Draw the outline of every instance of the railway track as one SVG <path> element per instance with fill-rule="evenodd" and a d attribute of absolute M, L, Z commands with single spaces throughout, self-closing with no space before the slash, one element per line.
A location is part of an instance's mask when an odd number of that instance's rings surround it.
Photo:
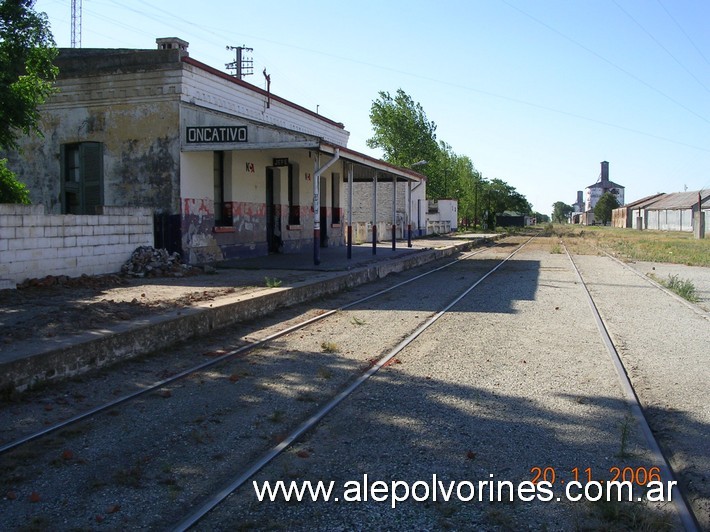
<path fill-rule="evenodd" d="M 192 527 L 265 466 L 278 456 L 302 435 L 313 428 L 331 411 L 415 340 L 460 301 L 476 288 L 483 281 L 494 273 L 520 251 L 527 244 L 528 240 L 483 275 L 451 301 L 442 309 L 432 316 L 377 361 L 366 371 L 359 376 L 347 387 L 330 400 L 318 411 L 306 420 L 287 436 L 247 469 L 176 525 L 174 530 L 183 531 Z"/>
<path fill-rule="evenodd" d="M 122 416 L 125 410 L 143 410 L 156 396 L 171 397 L 175 389 L 182 387 L 183 383 L 198 379 L 203 383 L 206 379 L 197 375 L 208 375 L 207 379 L 211 378 L 211 372 L 227 370 L 219 369 L 231 361 L 249 359 L 245 355 L 256 352 L 280 338 L 317 324 L 350 308 L 361 307 L 378 298 L 386 298 L 390 292 L 401 290 L 424 277 L 450 268 L 461 261 L 486 251 L 482 249 L 464 254 L 460 259 L 448 262 L 438 267 L 384 289 L 329 310 L 322 311 L 318 315 L 296 323 L 286 328 L 257 339 L 258 333 L 254 333 L 238 347 L 227 351 L 212 359 L 185 369 L 133 392 L 75 414 L 62 421 L 5 442 L 0 448 L 0 459 L 5 461 L 0 467 L 9 472 L 9 482 L 5 481 L 5 485 L 10 487 L 8 492 L 10 500 L 15 500 L 17 494 L 12 487 L 16 460 L 19 455 L 21 461 L 24 456 L 37 456 L 48 448 L 58 445 L 65 447 L 74 445 L 63 440 L 71 439 L 73 435 L 93 431 L 92 426 L 104 422 L 107 416 L 111 418 Z M 88 459 L 74 459 L 80 452 L 67 449 L 55 449 L 48 451 L 60 454 L 61 460 L 71 464 Z M 139 466 L 129 464 L 114 477 L 139 476 Z M 227 381 L 248 380 L 246 371 L 239 375 L 239 370 L 230 369 L 227 373 Z M 137 482 L 129 478 L 120 480 L 129 484 Z M 372 367 L 372 361 L 368 359 L 360 362 Z M 307 404 L 313 400 L 307 396 L 303 402 Z M 344 380 L 349 381 L 352 377 L 346 376 Z M 424 318 L 426 313 L 418 312 Z"/>
<path fill-rule="evenodd" d="M 527 241 L 500 255 L 505 246 L 472 252 L 442 266 L 358 299 L 320 311 L 320 315 L 292 324 L 285 329 L 259 336 L 256 332 L 213 359 L 185 370 L 57 424 L 21 437 L 0 447 L 1 460 L 40 456 L 39 446 L 48 448 L 59 468 L 45 483 L 61 481 L 62 467 L 103 467 L 112 461 L 116 463 L 109 484 L 117 484 L 131 492 L 151 486 L 161 486 L 180 508 L 179 512 L 165 503 L 166 492 L 147 506 L 130 493 L 119 502 L 93 510 L 82 508 L 92 526 L 107 520 L 117 526 L 117 517 L 123 517 L 123 526 L 146 526 L 136 512 L 145 512 L 155 505 L 155 515 L 148 524 L 161 527 L 172 522 L 175 530 L 185 530 L 198 524 L 234 492 L 296 442 L 313 433 L 321 421 L 381 368 L 396 365 L 401 352 L 411 350 L 420 336 L 435 334 L 427 332 L 444 316 L 462 305 L 474 290 L 495 284 L 485 280 L 508 264 L 517 264 L 516 255 Z M 177 447 L 196 447 L 195 456 L 181 464 L 160 461 Z M 364 335 L 351 332 L 371 324 L 392 328 L 374 344 Z M 163 425 L 161 436 L 130 430 L 142 424 Z M 126 438 L 119 449 L 134 446 L 142 450 L 134 452 L 120 451 L 112 456 L 110 439 Z M 685 527 L 691 531 L 694 523 L 687 507 L 677 509 Z M 105 422 L 115 425 L 107 436 L 93 437 Z M 441 279 L 428 288 L 418 288 L 417 280 Z M 108 488 L 103 482 L 88 478 L 94 491 Z M 183 405 L 191 405 L 192 414 L 182 414 Z M 189 476 L 205 476 L 196 482 L 188 481 Z M 50 509 L 46 515 L 55 515 L 62 510 Z M 35 492 L 42 498 L 42 481 Z M 413 301 L 411 291 L 422 290 Z M 251 417 L 242 415 L 244 410 L 254 411 Z M 183 518 L 176 522 L 175 516 L 184 512 Z M 324 352 L 331 361 L 324 365 Z M 402 323 L 391 323 L 396 315 Z M 670 467 L 663 476 L 670 478 Z"/>
<path fill-rule="evenodd" d="M 68 428 L 76 423 L 87 420 L 146 395 L 159 391 L 170 385 L 233 359 L 238 356 L 242 356 L 268 343 L 325 319 L 334 314 L 365 303 L 406 285 L 413 283 L 426 276 L 443 270 L 454 264 L 483 252 L 485 248 L 464 253 L 461 258 L 447 262 L 443 265 L 351 302 L 334 309 L 322 312 L 315 316 L 299 321 L 292 325 L 223 353 L 216 357 L 204 362 L 179 371 L 172 375 L 148 385 L 143 386 L 140 390 L 127 394 L 74 415 L 68 418 L 0 445 L 0 455 L 11 451 L 31 442 Z"/>
<path fill-rule="evenodd" d="M 684 529 L 689 532 L 699 530 L 699 526 L 685 496 L 678 487 L 678 478 L 661 448 L 649 424 L 638 396 L 635 391 L 621 357 L 607 328 L 586 282 L 569 251 L 565 245 L 564 250 L 575 272 L 580 283 L 584 289 L 591 313 L 610 356 L 628 404 L 636 422 L 640 427 L 653 456 L 653 461 L 660 469 L 661 478 L 665 481 L 674 483 L 673 488 L 674 503 Z M 650 283 L 656 288 L 663 290 L 661 286 L 656 283 Z"/>

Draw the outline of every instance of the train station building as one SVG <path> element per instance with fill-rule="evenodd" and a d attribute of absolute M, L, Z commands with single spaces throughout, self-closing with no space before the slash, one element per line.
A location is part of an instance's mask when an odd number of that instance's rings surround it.
<path fill-rule="evenodd" d="M 411 169 L 398 167 L 347 148 L 349 134 L 344 125 L 189 57 L 188 43 L 178 38 L 158 39 L 156 49 L 62 49 L 56 62 L 60 70 L 56 93 L 41 107 L 41 136 L 22 137 L 20 152 L 7 154 L 9 167 L 30 190 L 32 203 L 44 205 L 48 214 L 93 215 L 108 207 L 149 209 L 155 217 L 155 246 L 180 252 L 186 262 L 197 264 L 279 253 L 303 252 L 313 248 L 316 261 L 319 247 L 345 245 L 349 226 L 358 221 L 381 229 L 379 238 L 405 237 L 413 216 L 412 205 L 419 205 L 425 197 L 425 176 Z M 352 220 L 354 183 L 372 183 L 374 200 L 368 220 Z"/>

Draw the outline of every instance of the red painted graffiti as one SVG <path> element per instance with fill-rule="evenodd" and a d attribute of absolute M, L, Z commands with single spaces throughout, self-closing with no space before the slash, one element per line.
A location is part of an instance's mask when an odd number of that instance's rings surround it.
<path fill-rule="evenodd" d="M 212 204 L 211 200 L 201 199 L 187 198 L 183 198 L 183 215 L 188 215 L 192 214 L 199 215 L 209 215 L 213 213 Z M 195 204 L 199 202 L 199 206 L 195 209 Z"/>

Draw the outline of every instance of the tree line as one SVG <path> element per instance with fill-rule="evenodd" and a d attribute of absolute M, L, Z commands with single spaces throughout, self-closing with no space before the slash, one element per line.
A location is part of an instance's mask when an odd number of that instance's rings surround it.
<path fill-rule="evenodd" d="M 549 217 L 533 211 L 527 199 L 512 186 L 499 178 L 487 179 L 475 167 L 470 157 L 456 153 L 448 143 L 437 139 L 436 124 L 428 119 L 421 105 L 399 88 L 394 95 L 384 91 L 379 91 L 379 98 L 373 102 L 370 112 L 370 119 L 374 133 L 366 142 L 369 148 L 382 149 L 384 160 L 401 167 L 413 168 L 427 177 L 427 199 L 458 199 L 458 211 L 461 224 L 466 227 L 483 226 L 493 228 L 496 224 L 495 216 L 506 211 L 535 216 L 539 222 L 549 221 Z"/>

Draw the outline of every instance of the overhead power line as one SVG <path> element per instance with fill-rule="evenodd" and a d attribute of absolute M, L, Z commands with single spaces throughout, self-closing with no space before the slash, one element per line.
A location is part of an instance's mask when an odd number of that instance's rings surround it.
<path fill-rule="evenodd" d="M 647 82 L 588 47 L 583 44 L 516 6 L 505 0 L 500 1 L 556 34 L 586 51 L 633 79 L 690 113 L 706 123 L 710 124 L 710 120 L 691 109 L 671 96 L 658 89 Z"/>
<path fill-rule="evenodd" d="M 687 73 L 702 87 L 709 93 L 710 89 L 687 68 L 661 43 L 640 23 L 627 11 L 615 0 L 611 1 L 626 15 L 650 38 Z"/>
<path fill-rule="evenodd" d="M 660 0 L 656 0 L 669 17 L 675 24 L 681 32 L 710 67 L 710 62 L 693 40 L 678 22 L 671 14 Z"/>
<path fill-rule="evenodd" d="M 390 67 L 372 63 L 359 59 L 341 56 L 322 50 L 313 49 L 265 38 L 261 36 L 241 34 L 243 37 L 303 51 L 373 68 L 400 74 L 410 77 L 483 95 L 550 112 L 636 134 L 704 152 L 710 153 L 710 148 L 691 144 L 651 133 L 646 132 L 564 110 L 475 88 Z M 515 7 L 510 5 L 506 0 L 501 0 L 506 4 L 567 39 L 620 70 L 679 105 L 683 106 L 673 99 L 650 86 L 646 83 L 586 47 Z M 224 45 L 215 41 L 214 36 L 223 33 L 218 29 L 214 28 L 206 29 L 192 23 L 192 29 L 208 32 L 212 38 L 205 41 L 214 43 L 222 49 Z M 159 20 L 165 24 L 164 16 L 161 20 L 141 10 L 129 7 L 114 0 L 108 0 L 116 5 L 153 20 Z M 141 6 L 149 6 L 164 13 L 181 22 L 187 23 L 187 20 L 144 2 Z M 707 122 L 704 118 L 686 108 L 690 112 Z M 113 20 L 106 16 L 101 16 L 106 20 Z M 122 21 L 114 21 L 120 25 Z"/>

